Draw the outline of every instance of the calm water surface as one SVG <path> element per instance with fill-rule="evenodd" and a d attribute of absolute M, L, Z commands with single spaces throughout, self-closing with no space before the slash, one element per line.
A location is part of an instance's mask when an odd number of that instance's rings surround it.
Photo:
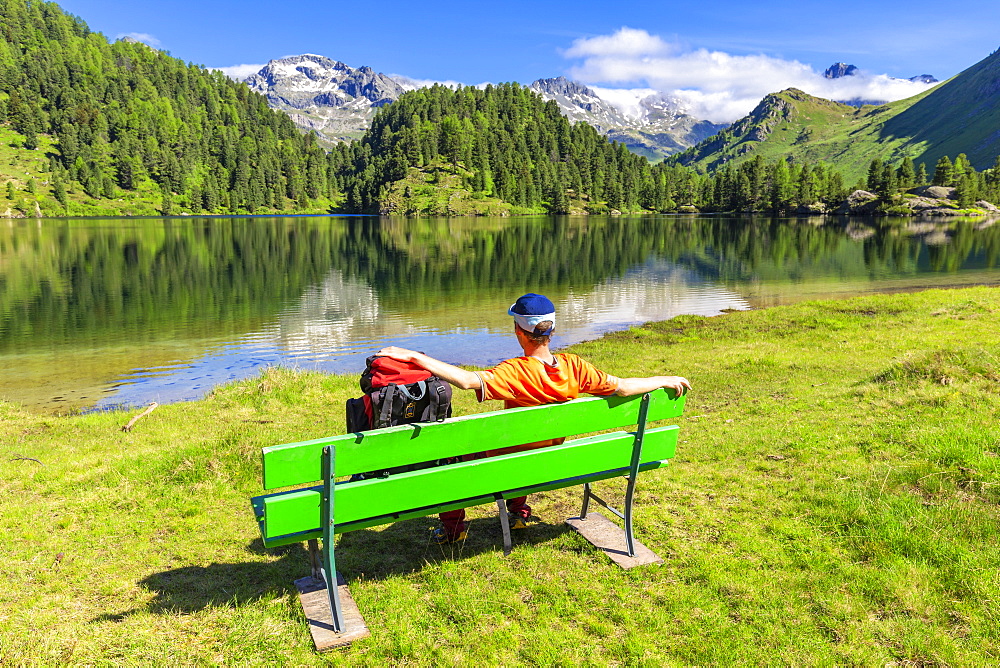
<path fill-rule="evenodd" d="M 215 385 L 255 374 L 263 366 L 280 365 L 342 373 L 359 373 L 365 357 L 386 344 L 415 348 L 454 363 L 488 365 L 519 353 L 506 309 L 518 295 L 531 290 L 551 296 L 561 316 L 554 345 L 564 346 L 643 322 L 687 314 L 707 315 L 811 299 L 934 287 L 1000 283 L 1000 228 L 978 219 L 916 224 L 909 220 L 847 221 L 680 216 L 628 218 L 406 219 L 339 217 L 117 219 L 6 221 L 0 228 L 0 397 L 37 411 L 56 413 L 200 398 Z"/>

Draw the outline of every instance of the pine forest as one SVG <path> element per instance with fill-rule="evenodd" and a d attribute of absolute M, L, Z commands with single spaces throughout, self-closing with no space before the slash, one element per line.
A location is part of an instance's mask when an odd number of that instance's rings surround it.
<path fill-rule="evenodd" d="M 997 167 L 978 173 L 963 155 L 943 159 L 932 168 L 904 159 L 897 165 L 874 160 L 863 183 L 846 183 L 835 165 L 757 157 L 702 173 L 673 159 L 656 164 L 607 139 L 586 123 L 570 124 L 554 103 L 515 83 L 455 88 L 438 85 L 408 92 L 378 113 L 369 131 L 358 141 L 322 148 L 313 134 L 302 134 L 284 113 L 270 109 L 265 98 L 239 82 L 131 40 L 110 41 L 53 3 L 30 0 L 0 0 L 0 178 L 6 170 L 6 216 L 307 213 L 506 215 L 524 213 L 705 212 L 821 213 L 835 211 L 854 190 L 866 189 L 876 196 L 869 213 L 906 213 L 901 192 L 928 183 L 957 187 L 957 206 L 965 209 L 980 200 L 1000 201 Z"/>

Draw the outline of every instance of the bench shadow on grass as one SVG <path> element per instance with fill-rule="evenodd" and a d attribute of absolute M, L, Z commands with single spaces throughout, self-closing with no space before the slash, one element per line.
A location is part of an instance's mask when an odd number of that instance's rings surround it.
<path fill-rule="evenodd" d="M 146 607 L 115 614 L 105 614 L 92 619 L 92 623 L 112 621 L 119 622 L 139 613 L 170 614 L 195 612 L 202 609 L 220 607 L 236 608 L 259 600 L 297 594 L 294 580 L 311 574 L 307 545 L 303 543 L 267 549 L 258 537 L 245 547 L 249 553 L 279 558 L 265 562 L 214 563 L 207 566 L 187 566 L 153 574 L 141 580 L 138 584 L 156 595 Z M 346 579 L 348 584 L 360 578 L 379 580 L 394 575 L 413 573 L 426 565 L 446 561 L 457 561 L 483 553 L 494 551 L 502 554 L 503 544 L 499 521 L 495 515 L 470 519 L 467 540 L 460 544 L 438 545 L 431 541 L 431 530 L 438 522 L 433 516 L 398 522 L 386 526 L 346 533 L 338 537 L 336 553 L 337 569 Z M 513 532 L 513 552 L 509 558 L 516 558 L 519 547 L 547 542 L 570 530 L 563 522 L 549 523 L 543 520 L 524 531 Z"/>
<path fill-rule="evenodd" d="M 431 532 L 439 525 L 436 515 L 400 522 L 370 530 L 362 530 L 340 535 L 336 551 L 338 569 L 349 581 L 362 576 L 367 579 L 382 579 L 390 576 L 410 573 L 420 569 L 425 565 L 446 561 L 457 561 L 488 552 L 496 552 L 502 555 L 503 541 L 501 526 L 493 507 L 493 512 L 484 517 L 472 517 L 468 522 L 468 538 L 460 543 L 440 545 L 431 542 Z M 570 530 L 561 520 L 551 523 L 545 518 L 526 530 L 512 532 L 513 553 L 509 558 L 516 558 L 518 547 L 548 542 Z"/>

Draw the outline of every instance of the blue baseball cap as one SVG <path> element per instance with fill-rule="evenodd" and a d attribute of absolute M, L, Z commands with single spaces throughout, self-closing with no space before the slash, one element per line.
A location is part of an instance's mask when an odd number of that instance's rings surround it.
<path fill-rule="evenodd" d="M 513 316 L 518 325 L 527 332 L 535 333 L 535 328 L 538 323 L 551 320 L 552 326 L 546 331 L 537 333 L 546 336 L 550 335 L 555 328 L 555 308 L 553 303 L 545 296 L 533 293 L 529 293 L 519 297 L 515 303 L 508 309 L 508 314 Z"/>

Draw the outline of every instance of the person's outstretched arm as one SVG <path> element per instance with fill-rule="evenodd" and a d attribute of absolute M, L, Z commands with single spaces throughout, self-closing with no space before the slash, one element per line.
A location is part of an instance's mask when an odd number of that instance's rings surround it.
<path fill-rule="evenodd" d="M 650 392 L 660 388 L 673 389 L 679 397 L 692 387 L 686 378 L 675 376 L 654 376 L 642 378 L 621 378 L 615 394 L 622 396 L 631 396 Z"/>
<path fill-rule="evenodd" d="M 441 361 L 422 353 L 393 346 L 380 349 L 376 354 L 381 356 L 385 356 L 399 361 L 410 362 L 424 369 L 434 375 L 462 389 L 471 389 L 476 390 L 481 389 L 481 381 L 479 376 L 475 373 Z"/>

